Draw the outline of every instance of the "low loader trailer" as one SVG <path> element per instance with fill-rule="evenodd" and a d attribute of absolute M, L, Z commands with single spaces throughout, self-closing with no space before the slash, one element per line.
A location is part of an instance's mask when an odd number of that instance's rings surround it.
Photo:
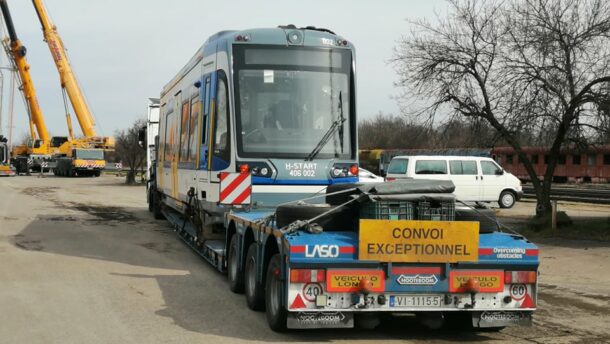
<path fill-rule="evenodd" d="M 182 239 L 195 251 L 222 272 L 226 272 L 232 292 L 245 294 L 249 309 L 264 310 L 270 327 L 274 330 L 312 328 L 375 327 L 385 315 L 415 312 L 427 326 L 441 326 L 443 322 L 466 321 L 474 327 L 501 328 L 509 325 L 530 325 L 537 299 L 538 248 L 520 235 L 501 231 L 492 210 L 459 202 L 453 194 L 454 184 L 446 181 L 406 180 L 370 185 L 358 183 L 355 48 L 352 43 L 329 29 L 284 25 L 274 28 L 221 31 L 209 37 L 186 64 L 162 89 L 158 102 L 159 120 L 149 118 L 148 148 L 152 155 L 147 192 L 149 207 L 155 218 L 169 220 Z"/>
<path fill-rule="evenodd" d="M 269 325 L 273 330 L 321 328 L 348 328 L 357 325 L 367 328 L 377 326 L 385 314 L 415 313 L 422 323 L 433 328 L 453 322 L 480 328 L 500 329 L 513 325 L 530 325 L 536 308 L 539 248 L 520 235 L 500 231 L 491 210 L 484 208 L 459 206 L 455 208 L 451 182 L 413 180 L 372 185 L 353 184 L 327 188 L 324 204 L 293 202 L 271 209 L 253 209 L 233 210 L 225 214 L 222 238 L 202 242 L 195 227 L 174 211 L 164 207 L 163 212 L 183 239 L 197 252 L 220 271 L 227 272 L 232 292 L 245 292 L 249 308 L 256 310 L 265 309 Z"/>

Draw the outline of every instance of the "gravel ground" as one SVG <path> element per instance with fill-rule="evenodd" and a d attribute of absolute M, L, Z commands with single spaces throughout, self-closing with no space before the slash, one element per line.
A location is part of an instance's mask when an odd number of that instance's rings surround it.
<path fill-rule="evenodd" d="M 532 328 L 508 328 L 499 333 L 481 332 L 432 331 L 421 328 L 411 317 L 393 318 L 377 330 L 305 331 L 277 334 L 268 329 L 264 314 L 248 310 L 243 296 L 230 293 L 225 277 L 195 255 L 177 237 L 166 222 L 153 220 L 146 208 L 144 186 L 122 186 L 122 179 L 111 176 L 97 178 L 16 177 L 0 179 L 0 343 L 182 343 L 189 342 L 212 343 L 271 342 L 312 343 L 316 342 L 359 343 L 440 343 L 461 342 L 526 343 L 610 343 L 610 244 L 580 241 L 548 240 L 540 243 L 542 260 L 538 311 Z M 501 213 L 510 216 L 525 216 L 532 203 L 520 202 L 515 208 Z M 608 216 L 608 211 L 586 206 L 577 212 Z"/>

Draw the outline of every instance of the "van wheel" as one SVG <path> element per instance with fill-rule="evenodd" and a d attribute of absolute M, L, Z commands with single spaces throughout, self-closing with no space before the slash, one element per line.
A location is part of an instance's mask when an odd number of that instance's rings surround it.
<path fill-rule="evenodd" d="M 240 272 L 240 264 L 239 255 L 238 238 L 237 234 L 234 234 L 231 239 L 229 247 L 228 258 L 228 266 L 227 270 L 229 282 L 230 290 L 235 293 L 243 293 L 244 289 L 244 278 L 243 273 Z"/>
<path fill-rule="evenodd" d="M 257 259 L 257 250 L 256 243 L 252 243 L 248 250 L 245 263 L 245 293 L 248 307 L 253 310 L 257 311 L 263 309 L 265 300 L 264 289 L 264 285 L 257 280 L 257 268 L 258 264 Z"/>
<path fill-rule="evenodd" d="M 281 258 L 280 254 L 275 254 L 270 261 L 267 270 L 265 288 L 265 294 L 266 316 L 268 324 L 273 331 L 282 332 L 286 330 L 287 322 L 287 311 L 283 303 L 283 295 L 284 285 L 281 274 Z"/>
<path fill-rule="evenodd" d="M 512 208 L 516 202 L 516 198 L 515 194 L 511 191 L 506 190 L 501 193 L 499 199 L 499 204 L 501 208 Z"/>

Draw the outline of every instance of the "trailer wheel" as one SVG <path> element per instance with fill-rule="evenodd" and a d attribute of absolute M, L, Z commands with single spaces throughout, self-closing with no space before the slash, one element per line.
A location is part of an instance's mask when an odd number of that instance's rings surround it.
<path fill-rule="evenodd" d="M 492 233 L 498 230 L 499 228 L 495 212 L 491 209 L 487 208 L 455 208 L 455 221 L 474 221 L 480 223 L 479 229 L 479 233 Z"/>
<path fill-rule="evenodd" d="M 149 212 L 153 212 L 153 201 L 152 188 L 149 188 L 147 191 L 147 196 L 148 208 Z"/>
<path fill-rule="evenodd" d="M 161 211 L 161 202 L 160 197 L 158 192 L 153 190 L 152 192 L 153 208 L 153 215 L 155 219 L 160 220 L 164 219 L 164 216 Z"/>
<path fill-rule="evenodd" d="M 283 302 L 283 295 L 284 285 L 281 274 L 281 258 L 280 254 L 275 254 L 271 259 L 269 263 L 266 276 L 265 293 L 266 316 L 268 324 L 273 331 L 281 332 L 286 330 L 287 320 L 287 311 Z"/>
<path fill-rule="evenodd" d="M 240 273 L 240 264 L 239 255 L 238 238 L 237 234 L 234 234 L 231 239 L 229 247 L 228 258 L 228 267 L 227 271 L 228 275 L 230 290 L 235 293 L 243 293 L 244 289 L 244 278 L 243 273 Z"/>
<path fill-rule="evenodd" d="M 256 243 L 252 243 L 249 248 L 246 256 L 245 265 L 245 293 L 248 307 L 253 310 L 258 311 L 263 309 L 265 304 L 265 292 L 263 283 L 257 281 L 257 268 L 258 264 L 257 259 L 257 250 Z"/>
<path fill-rule="evenodd" d="M 297 220 L 308 220 L 331 210 L 337 207 L 327 204 L 288 204 L 279 206 L 276 208 L 276 222 L 278 227 L 283 227 L 292 223 Z M 339 209 L 334 212 L 315 221 L 313 221 L 319 225 L 326 231 L 348 231 L 355 230 L 358 216 L 356 208 L 347 206 Z"/>

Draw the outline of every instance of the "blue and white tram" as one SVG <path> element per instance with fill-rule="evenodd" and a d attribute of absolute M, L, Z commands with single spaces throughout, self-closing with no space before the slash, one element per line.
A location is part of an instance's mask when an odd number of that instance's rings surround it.
<path fill-rule="evenodd" d="M 291 26 L 237 31 L 222 31 L 210 37 L 185 66 L 162 90 L 156 178 L 154 202 L 182 213 L 195 204 L 201 211 L 203 224 L 221 223 L 223 213 L 249 196 L 248 203 L 255 207 L 270 207 L 286 201 L 302 198 L 321 191 L 330 184 L 356 182 L 358 173 L 354 46 L 328 30 L 310 27 L 301 29 Z M 227 202 L 222 202 L 220 184 L 224 172 L 248 172 L 252 195 L 236 194 Z"/>

